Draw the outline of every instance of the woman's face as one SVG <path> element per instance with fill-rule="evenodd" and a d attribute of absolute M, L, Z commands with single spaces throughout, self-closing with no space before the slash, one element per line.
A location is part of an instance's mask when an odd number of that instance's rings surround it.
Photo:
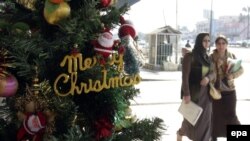
<path fill-rule="evenodd" d="M 219 39 L 216 43 L 216 48 L 218 52 L 223 53 L 225 52 L 227 48 L 227 44 L 225 40 L 223 39 Z"/>
<path fill-rule="evenodd" d="M 202 43 L 203 47 L 206 49 L 208 49 L 210 45 L 210 37 L 208 35 L 204 37 Z"/>

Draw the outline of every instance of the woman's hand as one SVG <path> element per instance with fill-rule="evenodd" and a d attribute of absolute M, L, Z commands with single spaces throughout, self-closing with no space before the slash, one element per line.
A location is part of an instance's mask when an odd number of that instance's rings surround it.
<path fill-rule="evenodd" d="M 204 86 L 208 86 L 207 85 L 209 82 L 209 78 L 207 77 L 205 77 L 201 80 L 200 85 Z"/>
<path fill-rule="evenodd" d="M 191 98 L 189 94 L 188 96 L 183 96 L 183 99 L 186 104 L 190 102 Z"/>

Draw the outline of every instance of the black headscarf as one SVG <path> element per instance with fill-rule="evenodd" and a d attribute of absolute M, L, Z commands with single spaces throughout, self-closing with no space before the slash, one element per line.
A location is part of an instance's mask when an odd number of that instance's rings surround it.
<path fill-rule="evenodd" d="M 211 61 L 210 60 L 207 53 L 207 49 L 203 47 L 203 40 L 205 36 L 209 36 L 209 33 L 202 33 L 198 34 L 196 38 L 194 47 L 192 51 L 193 55 L 195 60 L 199 62 L 199 63 L 203 65 L 210 66 Z"/>

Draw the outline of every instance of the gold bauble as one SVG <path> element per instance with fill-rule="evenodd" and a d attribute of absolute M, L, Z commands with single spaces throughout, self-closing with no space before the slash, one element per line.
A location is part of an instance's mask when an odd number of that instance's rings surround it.
<path fill-rule="evenodd" d="M 69 16 L 70 14 L 70 7 L 67 2 L 61 2 L 59 5 L 59 7 L 57 9 L 50 13 L 48 10 L 47 11 L 45 7 L 44 12 L 44 16 L 47 22 L 51 24 L 56 24 L 61 20 Z"/>

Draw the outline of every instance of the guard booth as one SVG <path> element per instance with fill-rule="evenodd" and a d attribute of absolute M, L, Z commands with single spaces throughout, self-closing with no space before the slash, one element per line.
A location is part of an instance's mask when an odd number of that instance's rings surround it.
<path fill-rule="evenodd" d="M 164 70 L 164 66 L 167 62 L 171 62 L 173 64 L 177 64 L 178 60 L 178 54 L 179 54 L 178 44 L 181 34 L 181 32 L 172 28 L 171 26 L 166 26 L 157 29 L 154 31 L 148 34 L 149 46 L 149 64 L 146 64 L 150 67 L 149 68 L 160 70 Z"/>

